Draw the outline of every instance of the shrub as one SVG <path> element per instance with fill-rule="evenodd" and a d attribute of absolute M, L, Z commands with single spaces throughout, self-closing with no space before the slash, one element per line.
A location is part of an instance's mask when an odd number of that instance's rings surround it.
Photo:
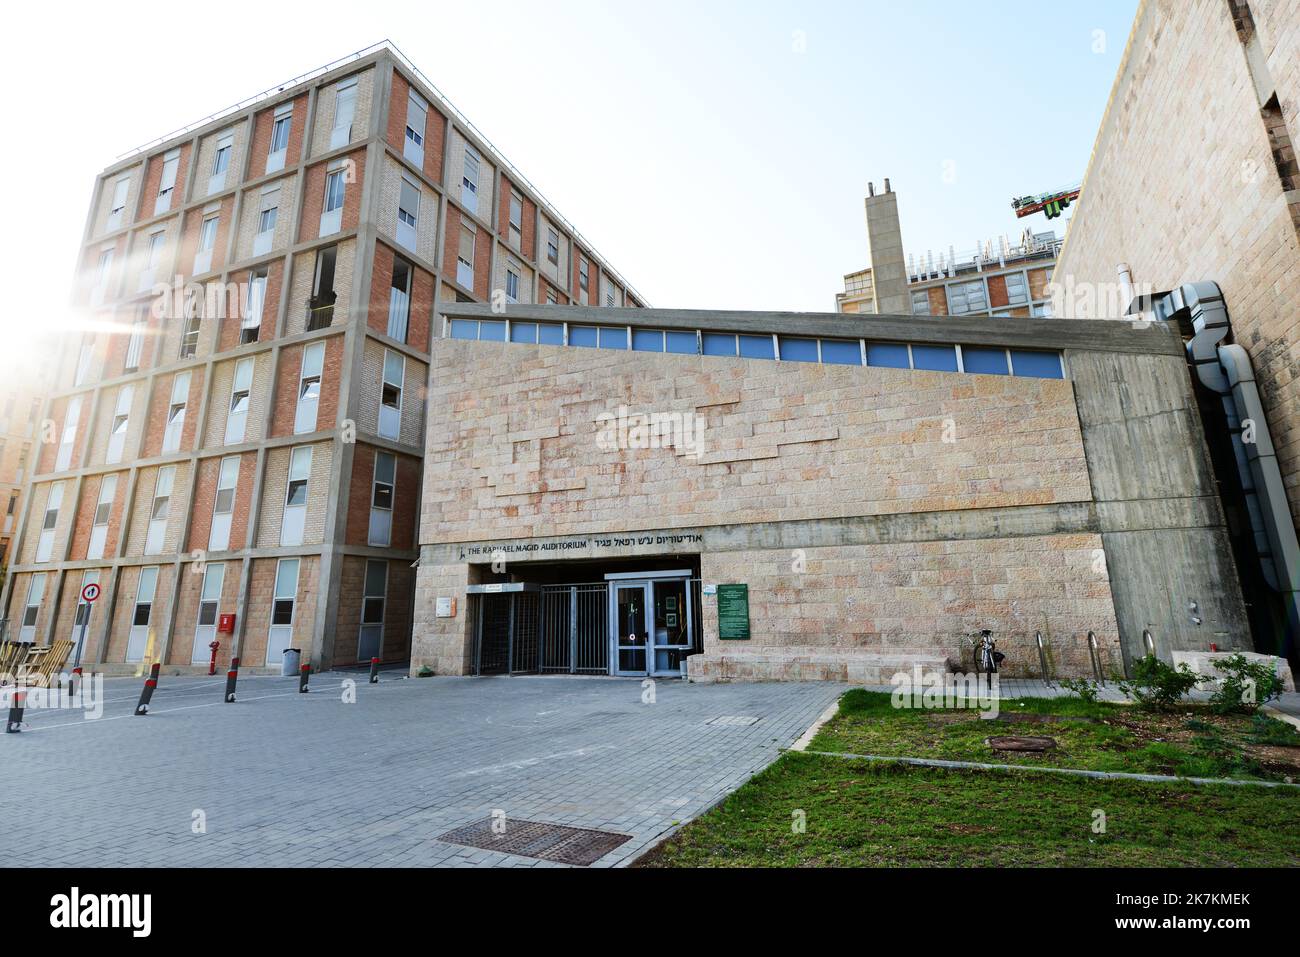
<path fill-rule="evenodd" d="M 1131 678 L 1119 684 L 1121 690 L 1144 708 L 1155 710 L 1170 710 L 1184 697 L 1205 679 L 1201 676 L 1191 671 L 1185 663 L 1175 668 L 1152 654 L 1133 662 Z"/>
<path fill-rule="evenodd" d="M 1100 686 L 1094 681 L 1089 679 L 1080 679 L 1066 678 L 1059 682 L 1062 688 L 1076 695 L 1085 702 L 1091 704 L 1097 701 Z"/>
<path fill-rule="evenodd" d="M 1224 675 L 1221 686 L 1211 697 L 1211 708 L 1217 713 L 1234 713 L 1253 714 L 1266 702 L 1281 695 L 1283 691 L 1282 681 L 1271 663 L 1264 661 L 1252 662 L 1243 655 L 1237 654 L 1228 658 L 1215 661 L 1215 668 Z"/>

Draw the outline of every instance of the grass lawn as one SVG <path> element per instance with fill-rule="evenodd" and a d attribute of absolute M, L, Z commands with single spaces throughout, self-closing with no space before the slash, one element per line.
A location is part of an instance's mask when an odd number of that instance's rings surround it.
<path fill-rule="evenodd" d="M 1030 772 L 956 771 L 887 765 L 800 753 L 787 753 L 712 811 L 693 822 L 637 863 L 647 867 L 1014 866 L 1294 866 L 1300 862 L 1300 790 L 1246 786 L 1204 786 L 1099 780 Z M 1098 809 L 1106 814 L 1105 834 L 1092 831 Z M 806 815 L 806 833 L 793 833 L 796 812 Z"/>
<path fill-rule="evenodd" d="M 1202 777 L 1300 781 L 1300 735 L 1291 725 L 1267 716 L 1215 715 L 1202 705 L 1184 705 L 1170 713 L 1147 712 L 1131 706 L 1085 702 L 1076 698 L 1010 700 L 1001 702 L 998 720 L 982 720 L 976 711 L 895 709 L 888 693 L 855 689 L 842 696 L 839 713 L 821 729 L 808 749 L 886 756 L 901 756 Z M 994 751 L 984 739 L 1002 735 L 1051 736 L 1059 747 L 1042 753 Z"/>

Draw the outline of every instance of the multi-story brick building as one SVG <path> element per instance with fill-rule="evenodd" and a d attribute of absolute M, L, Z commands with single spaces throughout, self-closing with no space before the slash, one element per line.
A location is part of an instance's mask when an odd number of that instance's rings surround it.
<path fill-rule="evenodd" d="M 14 632 L 25 640 L 78 639 L 83 662 L 113 666 L 152 657 L 174 667 L 206 663 L 215 639 L 222 666 L 236 651 L 246 666 L 277 666 L 290 645 L 321 666 L 408 654 L 424 438 L 425 395 L 433 314 L 442 300 L 640 306 L 637 295 L 576 230 L 395 49 L 385 43 L 313 72 L 121 159 L 98 176 L 84 237 L 77 304 L 114 331 L 83 334 L 64 342 L 45 416 L 55 424 L 53 441 L 38 448 L 5 602 Z M 92 580 L 103 592 L 91 615 L 78 595 Z"/>
<path fill-rule="evenodd" d="M 1053 231 L 1035 233 L 1027 229 L 1016 244 L 1004 237 L 982 243 L 975 250 L 959 253 L 953 250 L 904 255 L 896 196 L 886 179 L 884 192 L 877 194 L 870 184 L 866 201 L 866 224 L 872 265 L 844 276 L 844 291 L 836 294 L 836 311 L 848 314 L 907 314 L 923 316 L 959 315 L 1010 318 L 1051 316 L 1050 284 L 1061 243 Z"/>
<path fill-rule="evenodd" d="M 43 392 L 38 370 L 33 370 L 27 358 L 14 356 L 4 358 L 4 367 L 0 369 L 0 510 L 0 577 L 11 562 L 11 552 L 22 510 L 22 500 L 25 481 L 29 476 L 36 447 L 41 438 L 41 419 Z"/>

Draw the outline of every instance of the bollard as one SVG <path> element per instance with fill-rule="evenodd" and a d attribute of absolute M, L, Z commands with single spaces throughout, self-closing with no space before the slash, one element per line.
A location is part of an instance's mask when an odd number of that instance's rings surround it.
<path fill-rule="evenodd" d="M 300 669 L 299 693 L 308 693 L 308 685 L 310 670 L 310 664 L 303 664 Z"/>
<path fill-rule="evenodd" d="M 372 657 L 370 664 L 369 683 L 373 684 L 378 682 L 378 671 L 380 660 L 378 657 Z"/>
<path fill-rule="evenodd" d="M 1041 630 L 1036 633 L 1036 641 L 1040 664 L 1040 668 L 1042 679 L 1048 687 L 1054 687 L 1051 677 L 1047 659 L 1046 648 L 1046 643 Z"/>
<path fill-rule="evenodd" d="M 77 681 L 82 677 L 83 669 L 79 666 L 73 668 L 69 681 L 69 697 L 75 696 Z"/>
<path fill-rule="evenodd" d="M 154 663 L 151 667 L 149 677 L 146 681 L 134 714 L 138 716 L 144 716 L 148 714 L 148 706 L 156 687 L 160 669 L 160 663 Z"/>
<path fill-rule="evenodd" d="M 1091 662 L 1095 679 L 1101 687 L 1105 687 L 1105 676 L 1101 665 L 1099 653 L 1099 646 L 1094 632 L 1089 631 L 1087 637 Z"/>
<path fill-rule="evenodd" d="M 236 657 L 231 659 L 231 666 L 227 673 L 227 678 L 224 701 L 227 703 L 233 703 L 236 699 L 236 687 L 239 664 L 239 658 Z"/>
<path fill-rule="evenodd" d="M 24 706 L 25 691 L 20 688 L 15 688 L 12 694 L 9 714 L 6 726 L 6 733 L 20 733 Z"/>

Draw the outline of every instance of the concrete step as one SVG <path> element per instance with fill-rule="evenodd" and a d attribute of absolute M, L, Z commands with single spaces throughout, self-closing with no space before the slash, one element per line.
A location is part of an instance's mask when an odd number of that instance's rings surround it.
<path fill-rule="evenodd" d="M 936 650 L 910 652 L 874 650 L 787 647 L 783 648 L 740 650 L 694 656 L 689 659 L 689 679 L 703 683 L 732 680 L 753 681 L 781 681 L 824 680 L 876 685 L 887 684 L 895 673 L 906 672 L 910 674 L 919 666 L 923 674 L 934 671 L 946 674 L 948 655 Z"/>

